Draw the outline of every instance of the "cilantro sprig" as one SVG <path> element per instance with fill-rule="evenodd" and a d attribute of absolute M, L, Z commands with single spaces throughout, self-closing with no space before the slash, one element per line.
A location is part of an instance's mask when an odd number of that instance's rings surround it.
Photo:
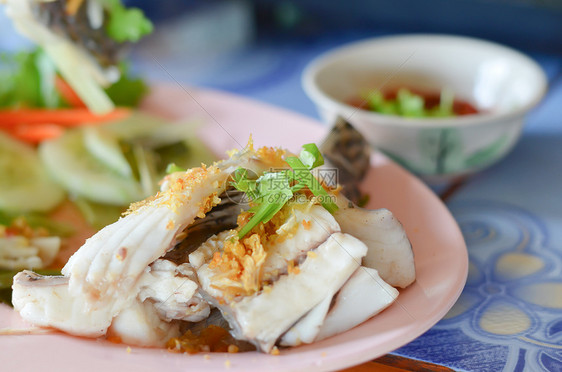
<path fill-rule="evenodd" d="M 265 172 L 262 176 L 255 180 L 248 177 L 248 170 L 240 168 L 234 173 L 231 185 L 240 191 L 245 192 L 254 205 L 249 210 L 253 215 L 246 225 L 244 225 L 237 235 L 242 238 L 256 226 L 260 223 L 266 223 L 274 217 L 293 196 L 297 192 L 306 187 L 317 197 L 324 208 L 333 213 L 338 209 L 337 205 L 332 201 L 328 193 L 310 171 L 324 164 L 324 160 L 319 150 L 314 143 L 304 145 L 299 157 L 288 157 L 286 161 L 290 168 L 274 172 Z"/>
<path fill-rule="evenodd" d="M 304 145 L 299 157 L 288 157 L 286 161 L 292 169 L 296 176 L 295 178 L 306 186 L 319 200 L 323 207 L 333 214 L 339 208 L 331 199 L 328 193 L 310 171 L 315 168 L 324 164 L 324 160 L 319 150 L 315 144 Z"/>

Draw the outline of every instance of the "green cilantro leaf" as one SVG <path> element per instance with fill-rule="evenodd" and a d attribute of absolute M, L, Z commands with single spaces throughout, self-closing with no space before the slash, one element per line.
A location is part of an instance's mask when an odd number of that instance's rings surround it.
<path fill-rule="evenodd" d="M 286 161 L 295 173 L 295 178 L 301 183 L 307 186 L 312 193 L 317 196 L 322 206 L 331 213 L 333 213 L 339 209 L 337 205 L 332 201 L 330 196 L 328 193 L 305 165 L 302 160 L 296 157 L 288 157 Z"/>
<path fill-rule="evenodd" d="M 324 160 L 317 146 L 312 143 L 304 145 L 299 157 L 287 157 L 286 162 L 293 170 L 283 170 L 276 172 L 266 172 L 256 180 L 248 179 L 248 171 L 243 168 L 238 168 L 233 175 L 231 185 L 237 189 L 246 193 L 254 204 L 248 211 L 254 214 L 247 224 L 242 227 L 238 234 L 240 239 L 260 223 L 266 223 L 274 217 L 293 196 L 297 192 L 306 187 L 317 197 L 324 208 L 333 213 L 338 209 L 337 205 L 332 201 L 330 196 L 310 171 L 324 164 Z"/>

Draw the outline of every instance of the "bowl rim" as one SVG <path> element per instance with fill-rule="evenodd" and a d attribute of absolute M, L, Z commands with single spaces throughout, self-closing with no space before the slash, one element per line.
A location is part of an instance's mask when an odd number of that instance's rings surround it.
<path fill-rule="evenodd" d="M 542 67 L 533 59 L 527 55 L 511 47 L 495 42 L 474 37 L 434 33 L 413 33 L 371 37 L 351 42 L 329 50 L 317 56 L 306 65 L 301 76 L 301 84 L 304 91 L 319 108 L 334 107 L 334 112 L 350 120 L 355 116 L 359 116 L 374 122 L 378 125 L 389 126 L 439 128 L 454 126 L 475 126 L 488 124 L 492 122 L 505 122 L 522 117 L 541 102 L 548 90 L 548 79 Z M 501 53 L 507 53 L 518 58 L 537 76 L 538 82 L 537 94 L 530 99 L 528 103 L 511 110 L 502 112 L 484 112 L 470 115 L 440 118 L 410 118 L 399 116 L 382 114 L 349 105 L 331 97 L 318 87 L 315 81 L 317 74 L 333 60 L 353 50 L 358 50 L 373 45 L 396 42 L 420 41 L 420 39 L 433 41 L 443 40 L 469 43 L 495 49 Z"/>

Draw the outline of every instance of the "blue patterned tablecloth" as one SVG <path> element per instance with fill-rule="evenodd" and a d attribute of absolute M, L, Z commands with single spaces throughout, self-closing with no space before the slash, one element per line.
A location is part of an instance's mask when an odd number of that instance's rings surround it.
<path fill-rule="evenodd" d="M 562 55 L 529 53 L 546 70 L 550 83 L 550 90 L 543 103 L 530 115 L 521 140 L 512 152 L 501 162 L 469 179 L 448 201 L 448 205 L 461 227 L 468 246 L 470 265 L 468 282 L 458 302 L 445 318 L 423 335 L 395 352 L 400 355 L 449 366 L 455 370 L 484 371 L 562 371 L 562 76 Z M 136 56 L 136 69 L 155 80 L 177 80 L 186 84 L 225 90 L 302 113 L 309 116 L 318 117 L 314 107 L 301 88 L 300 79 L 303 68 L 312 58 L 329 49 L 366 36 L 357 33 L 320 37 L 313 40 L 265 42 L 228 52 L 194 56 L 183 52 L 162 54 L 158 47 L 140 48 Z"/>

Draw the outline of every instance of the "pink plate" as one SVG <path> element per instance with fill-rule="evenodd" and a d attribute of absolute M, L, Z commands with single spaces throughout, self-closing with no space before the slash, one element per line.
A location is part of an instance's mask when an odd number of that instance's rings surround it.
<path fill-rule="evenodd" d="M 314 344 L 281 351 L 279 356 L 266 355 L 255 352 L 235 354 L 187 355 L 177 354 L 157 349 L 132 348 L 99 340 L 83 339 L 60 334 L 0 336 L 1 369 L 6 371 L 25 370 L 49 370 L 95 372 L 112 370 L 142 372 L 159 370 L 168 372 L 209 370 L 250 371 L 298 371 L 335 370 L 358 364 L 385 354 L 411 341 L 426 331 L 443 317 L 452 306 L 462 291 L 467 276 L 468 262 L 466 246 L 457 224 L 445 206 L 422 182 L 378 153 L 372 157 L 372 167 L 363 185 L 364 191 L 370 192 L 370 208 L 387 208 L 394 212 L 406 229 L 414 249 L 417 274 L 416 282 L 401 292 L 396 303 L 370 320 L 347 332 Z M 297 151 L 302 144 L 320 140 L 327 129 L 311 119 L 273 107 L 228 94 L 204 90 L 190 89 L 189 93 L 180 87 L 156 86 L 145 104 L 147 110 L 174 118 L 198 117 L 206 124 L 201 127 L 201 138 L 218 154 L 224 154 L 225 150 L 244 146 L 251 132 L 256 146 L 282 146 Z M 0 327 L 25 327 L 18 315 L 3 304 L 0 308 Z"/>

